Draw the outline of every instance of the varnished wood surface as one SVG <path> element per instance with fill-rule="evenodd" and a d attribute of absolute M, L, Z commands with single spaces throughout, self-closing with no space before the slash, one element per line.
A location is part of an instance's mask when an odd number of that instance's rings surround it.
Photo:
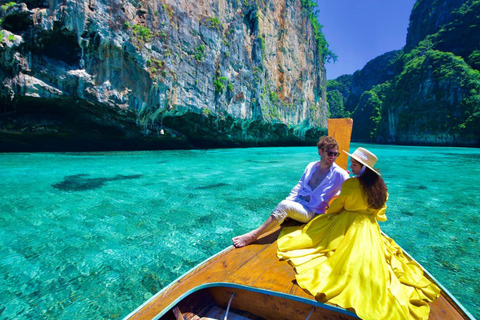
<path fill-rule="evenodd" d="M 276 256 L 277 247 L 276 242 L 279 229 L 254 243 L 243 248 L 236 248 L 232 247 L 204 263 L 181 278 L 153 298 L 147 304 L 125 319 L 152 319 L 176 300 L 190 290 L 203 284 L 222 282 L 236 284 L 283 293 L 314 300 L 313 296 L 301 289 L 295 282 L 295 273 L 293 269 L 287 262 L 279 260 Z M 441 296 L 431 304 L 430 320 L 451 320 L 470 319 L 443 291 Z M 340 319 L 350 319 L 350 317 L 343 315 Z"/>
<path fill-rule="evenodd" d="M 343 118 L 341 119 L 328 119 L 328 135 L 334 137 L 337 141 L 339 145 L 339 151 L 341 154 L 335 161 L 337 165 L 344 169 L 347 169 L 348 161 L 348 155 L 343 152 L 343 150 L 349 153 L 351 135 L 353 124 L 353 120 L 350 118 Z"/>

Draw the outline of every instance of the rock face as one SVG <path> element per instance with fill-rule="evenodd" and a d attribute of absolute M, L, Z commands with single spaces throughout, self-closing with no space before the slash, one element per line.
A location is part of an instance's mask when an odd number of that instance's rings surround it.
<path fill-rule="evenodd" d="M 420 0 L 415 4 L 410 17 L 410 21 L 405 49 L 406 52 L 410 51 L 429 35 L 437 33 L 441 28 L 453 21 L 456 17 L 455 11 L 463 5 L 466 1 L 464 0 Z"/>
<path fill-rule="evenodd" d="M 274 145 L 310 144 L 325 132 L 327 118 L 325 69 L 308 10 L 302 6 L 302 1 L 252 1 L 225 0 L 215 1 L 159 0 L 149 1 L 127 0 L 29 1 L 17 4 L 11 3 L 1 6 L 2 34 L 0 45 L 0 128 L 1 150 L 140 149 Z"/>
<path fill-rule="evenodd" d="M 333 98 L 329 103 L 331 109 L 340 110 L 341 116 L 351 116 L 354 120 L 353 140 L 385 143 L 435 145 L 480 146 L 480 15 L 480 1 L 476 0 L 418 0 L 411 14 L 406 46 L 403 50 L 387 53 L 369 62 L 364 68 L 348 78 L 339 78 L 328 83 L 329 96 Z M 342 100 L 338 97 L 340 87 L 348 87 L 343 89 Z M 343 101 L 342 106 L 336 101 Z"/>

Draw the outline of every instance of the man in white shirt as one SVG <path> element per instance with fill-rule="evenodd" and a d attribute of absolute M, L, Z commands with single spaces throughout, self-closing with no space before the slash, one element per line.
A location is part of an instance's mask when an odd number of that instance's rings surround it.
<path fill-rule="evenodd" d="M 303 223 L 306 223 L 313 219 L 316 215 L 325 213 L 331 198 L 339 193 L 342 183 L 349 178 L 349 174 L 335 163 L 336 158 L 340 155 L 338 143 L 333 137 L 328 136 L 321 137 L 317 145 L 320 157 L 319 161 L 308 164 L 300 180 L 292 190 L 287 198 L 279 203 L 267 220 L 260 226 L 254 230 L 240 236 L 234 237 L 232 240 L 235 247 L 243 247 L 257 240 L 259 236 L 270 230 L 274 227 L 280 224 L 288 217 Z"/>

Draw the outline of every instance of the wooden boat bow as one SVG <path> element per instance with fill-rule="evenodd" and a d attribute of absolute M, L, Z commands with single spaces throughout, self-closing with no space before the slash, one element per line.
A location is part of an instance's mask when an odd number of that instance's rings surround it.
<path fill-rule="evenodd" d="M 261 310 L 271 308 L 264 301 L 253 293 L 268 293 L 272 296 L 289 297 L 305 304 L 305 300 L 313 305 L 324 308 L 319 313 L 317 309 L 309 319 L 335 319 L 339 320 L 359 319 L 353 313 L 329 304 L 323 304 L 315 301 L 314 297 L 297 285 L 295 281 L 295 271 L 287 262 L 279 260 L 276 256 L 277 245 L 276 241 L 280 229 L 279 228 L 250 245 L 242 248 L 235 248 L 231 246 L 205 261 L 166 287 L 129 315 L 124 319 L 159 319 L 189 294 L 197 290 L 222 286 L 231 286 L 230 292 L 237 290 L 249 290 L 248 294 L 237 294 L 234 305 L 237 309 L 239 304 L 246 304 L 253 308 L 257 315 L 262 314 Z M 442 291 L 441 296 L 430 305 L 430 320 L 475 320 L 440 284 Z M 311 305 L 305 307 L 300 311 L 299 307 L 283 308 L 284 319 L 294 319 L 293 313 L 297 312 L 305 320 L 311 310 Z M 439 284 L 432 276 L 426 273 L 432 282 Z M 226 305 L 227 298 L 223 296 L 220 300 Z M 260 317 L 266 319 L 277 319 L 272 317 Z"/>

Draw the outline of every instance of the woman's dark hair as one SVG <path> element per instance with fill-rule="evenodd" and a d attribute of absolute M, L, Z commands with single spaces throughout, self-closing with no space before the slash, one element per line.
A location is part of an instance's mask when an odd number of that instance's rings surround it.
<path fill-rule="evenodd" d="M 387 194 L 388 190 L 386 185 L 382 177 L 377 174 L 367 167 L 364 173 L 358 177 L 359 180 L 367 197 L 368 207 L 375 209 L 379 209 L 383 207 L 387 200 Z"/>

